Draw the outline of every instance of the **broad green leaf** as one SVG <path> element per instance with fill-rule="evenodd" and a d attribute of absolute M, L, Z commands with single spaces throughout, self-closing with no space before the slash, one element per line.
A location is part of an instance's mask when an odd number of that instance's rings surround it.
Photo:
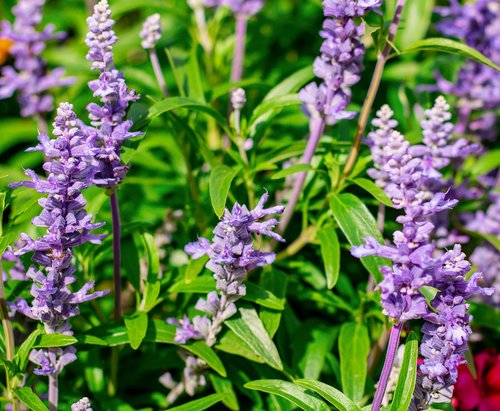
<path fill-rule="evenodd" d="M 185 271 L 184 275 L 184 279 L 185 283 L 190 283 L 197 278 L 199 274 L 203 271 L 203 269 L 208 261 L 209 257 L 205 255 L 201 257 L 196 259 L 191 259 L 188 264 Z"/>
<path fill-rule="evenodd" d="M 491 305 L 483 304 L 472 301 L 470 303 L 470 314 L 473 316 L 474 322 L 477 326 L 485 327 L 491 330 L 494 330 L 498 333 L 500 333 L 500 311 Z"/>
<path fill-rule="evenodd" d="M 226 378 L 222 378 L 214 374 L 210 374 L 209 377 L 213 387 L 215 391 L 223 396 L 222 402 L 223 402 L 225 406 L 234 411 L 238 411 L 240 409 L 237 397 L 234 391 L 232 382 Z"/>
<path fill-rule="evenodd" d="M 295 164 L 293 165 L 282 170 L 281 170 L 272 176 L 271 179 L 275 180 L 277 179 L 281 179 L 293 174 L 312 170 L 312 166 L 309 164 Z"/>
<path fill-rule="evenodd" d="M 361 409 L 350 399 L 340 391 L 333 387 L 322 382 L 310 379 L 300 379 L 293 382 L 305 388 L 315 392 L 337 408 L 338 410 L 343 411 L 361 411 Z"/>
<path fill-rule="evenodd" d="M 62 347 L 75 344 L 79 341 L 74 337 L 69 335 L 59 334 L 40 334 L 37 338 L 33 347 L 34 348 L 58 347 Z"/>
<path fill-rule="evenodd" d="M 148 312 L 158 304 L 161 300 L 159 296 L 161 289 L 161 282 L 157 280 L 153 282 L 147 282 L 145 285 L 144 295 L 139 308 L 142 311 Z"/>
<path fill-rule="evenodd" d="M 172 97 L 159 101 L 150 107 L 148 119 L 150 121 L 165 113 L 184 108 L 189 109 L 207 114 L 216 120 L 219 125 L 227 134 L 232 134 L 227 126 L 226 119 L 217 111 L 207 104 L 189 98 L 179 97 Z"/>
<path fill-rule="evenodd" d="M 297 94 L 288 94 L 282 96 L 276 97 L 271 100 L 264 100 L 260 105 L 256 107 L 254 111 L 251 119 L 249 123 L 250 127 L 251 127 L 260 119 L 264 116 L 266 117 L 274 112 L 274 111 L 282 109 L 286 107 L 303 104 L 302 103 Z"/>
<path fill-rule="evenodd" d="M 223 394 L 218 393 L 216 394 L 212 394 L 207 396 L 172 408 L 168 408 L 168 411 L 202 411 L 207 409 L 214 405 L 223 400 L 224 396 Z"/>
<path fill-rule="evenodd" d="M 333 226 L 329 225 L 319 230 L 317 234 L 320 241 L 321 251 L 328 288 L 331 289 L 336 285 L 340 270 L 340 246 L 336 230 Z"/>
<path fill-rule="evenodd" d="M 13 393 L 22 403 L 29 407 L 30 410 L 35 411 L 48 411 L 48 409 L 38 396 L 34 393 L 32 389 L 28 387 L 23 387 L 21 388 L 13 389 Z"/>
<path fill-rule="evenodd" d="M 303 85 L 312 80 L 314 76 L 311 65 L 299 70 L 291 75 L 281 82 L 271 90 L 269 92 L 263 100 L 273 100 L 274 98 L 298 91 L 301 87 Z"/>
<path fill-rule="evenodd" d="M 219 165 L 212 169 L 210 176 L 209 190 L 212 206 L 216 214 L 219 218 L 223 215 L 225 208 L 227 198 L 231 185 L 232 181 L 239 171 L 239 168 L 233 168 L 223 165 Z"/>
<path fill-rule="evenodd" d="M 410 332 L 405 344 L 404 358 L 399 373 L 398 381 L 394 393 L 391 407 L 391 411 L 408 411 L 413 394 L 416 382 L 417 368 L 418 350 L 419 342 L 414 332 Z"/>
<path fill-rule="evenodd" d="M 277 310 L 284 310 L 284 300 L 281 298 L 279 298 L 271 292 L 252 282 L 246 282 L 246 292 L 245 299 L 256 303 L 264 307 L 265 307 Z"/>
<path fill-rule="evenodd" d="M 348 193 L 337 195 L 332 195 L 330 199 L 330 207 L 336 221 L 347 239 L 352 246 L 364 244 L 367 237 L 373 237 L 381 243 L 383 243 L 383 239 L 381 234 L 377 228 L 376 222 L 373 216 L 359 198 Z M 369 256 L 360 259 L 362 263 L 375 279 L 379 283 L 382 279 L 382 275 L 379 268 L 384 265 L 390 265 L 390 261 L 386 259 L 375 256 Z"/>
<path fill-rule="evenodd" d="M 377 186 L 374 182 L 368 179 L 362 178 L 358 178 L 351 180 L 347 180 L 357 185 L 362 188 L 383 204 L 389 207 L 393 207 L 393 204 L 390 198 L 386 195 L 382 189 Z"/>
<path fill-rule="evenodd" d="M 232 331 L 244 341 L 246 345 L 265 361 L 270 366 L 278 370 L 283 370 L 283 365 L 276 347 L 257 314 L 253 308 L 239 307 L 239 317 L 228 319 L 225 323 Z"/>
<path fill-rule="evenodd" d="M 403 23 L 401 28 L 398 32 L 396 38 L 396 44 L 399 49 L 403 49 L 424 38 L 431 22 L 431 19 L 435 3 L 435 0 L 427 0 L 423 1 L 409 1 L 404 7 L 401 19 Z"/>
<path fill-rule="evenodd" d="M 124 320 L 131 347 L 135 350 L 137 350 L 141 344 L 146 334 L 148 326 L 148 317 L 147 313 L 143 312 L 138 312 L 126 317 L 125 315 Z"/>
<path fill-rule="evenodd" d="M 327 411 L 331 408 L 315 395 L 311 394 L 304 388 L 293 383 L 281 380 L 270 379 L 268 380 L 260 380 L 252 381 L 244 385 L 245 388 L 270 393 L 284 398 L 305 411 Z"/>
<path fill-rule="evenodd" d="M 265 270 L 260 280 L 261 287 L 276 295 L 280 300 L 285 298 L 287 286 L 288 276 L 282 272 L 274 268 L 270 270 Z M 271 338 L 274 336 L 280 325 L 282 314 L 282 310 L 278 310 L 264 307 L 260 309 L 259 315 L 263 323 Z"/>
<path fill-rule="evenodd" d="M 351 322 L 352 323 L 344 323 L 341 328 L 339 339 L 339 350 L 340 358 L 342 390 L 347 397 L 351 398 L 354 402 L 359 403 L 363 397 L 367 372 L 367 359 L 370 347 L 370 342 L 367 328 L 364 324 Z"/>
<path fill-rule="evenodd" d="M 479 158 L 477 160 L 471 168 L 470 172 L 473 177 L 477 177 L 485 174 L 491 171 L 500 167 L 500 149 L 495 149 L 497 150 L 492 150 L 488 151 L 483 155 Z"/>
<path fill-rule="evenodd" d="M 201 341 L 195 341 L 194 343 L 181 345 L 185 350 L 189 351 L 202 359 L 214 370 L 223 377 L 226 377 L 227 375 L 225 368 L 222 362 L 219 357 L 216 353 L 211 347 L 207 346 L 205 342 Z"/>
<path fill-rule="evenodd" d="M 339 331 L 338 327 L 332 327 L 314 320 L 306 320 L 297 330 L 293 338 L 294 342 L 292 346 L 292 361 L 294 366 L 298 371 L 298 375 L 311 379 L 318 379 L 324 366 L 326 355 L 331 351 Z"/>
<path fill-rule="evenodd" d="M 426 50 L 444 52 L 459 55 L 470 58 L 478 62 L 488 66 L 496 70 L 500 70 L 500 67 L 490 60 L 480 52 L 458 41 L 445 38 L 429 38 L 418 41 L 402 51 L 402 54 L 407 53 Z"/>
<path fill-rule="evenodd" d="M 215 348 L 220 351 L 235 355 L 240 356 L 249 360 L 260 364 L 264 364 L 266 362 L 257 354 L 238 336 L 231 330 L 228 330 L 221 335 L 223 336 L 219 338 Z"/>

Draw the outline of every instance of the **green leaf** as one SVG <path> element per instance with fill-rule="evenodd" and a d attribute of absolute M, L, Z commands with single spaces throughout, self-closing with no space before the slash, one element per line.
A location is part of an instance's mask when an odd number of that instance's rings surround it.
<path fill-rule="evenodd" d="M 418 289 L 425 298 L 428 304 L 430 304 L 440 290 L 434 287 L 430 286 L 422 286 Z"/>
<path fill-rule="evenodd" d="M 483 155 L 479 158 L 477 160 L 472 167 L 470 171 L 471 176 L 476 177 L 483 175 L 499 167 L 500 167 L 500 148 L 495 150 L 489 150 Z"/>
<path fill-rule="evenodd" d="M 349 242 L 353 246 L 364 244 L 367 237 L 373 237 L 383 245 L 383 239 L 381 234 L 377 228 L 376 222 L 373 216 L 359 198 L 349 193 L 337 195 L 332 195 L 330 199 L 330 207 L 336 221 Z M 375 279 L 379 283 L 382 279 L 382 275 L 379 268 L 384 265 L 390 265 L 390 261 L 386 259 L 375 256 L 369 256 L 361 258 L 362 263 Z"/>
<path fill-rule="evenodd" d="M 3 235 L 3 216 L 5 208 L 5 201 L 6 195 L 4 192 L 0 192 L 0 239 Z M 4 250 L 1 250 L 2 254 Z"/>
<path fill-rule="evenodd" d="M 252 127 L 259 119 L 266 118 L 274 112 L 274 111 L 282 109 L 289 106 L 296 106 L 302 104 L 301 100 L 299 98 L 298 94 L 287 94 L 268 100 L 264 99 L 262 103 L 256 107 L 249 123 L 249 126 Z"/>
<path fill-rule="evenodd" d="M 223 396 L 222 402 L 223 402 L 225 406 L 234 411 L 239 411 L 239 405 L 237 397 L 234 391 L 232 382 L 228 379 L 219 377 L 219 376 L 210 373 L 209 377 L 213 387 L 215 391 Z"/>
<path fill-rule="evenodd" d="M 43 331 L 39 329 L 36 329 L 29 335 L 19 348 L 13 360 L 14 363 L 18 368 L 21 373 L 24 373 L 27 367 L 29 358 L 29 354 L 34 346 L 36 341 L 41 334 L 43 334 Z"/>
<path fill-rule="evenodd" d="M 272 176 L 271 179 L 274 180 L 281 179 L 293 174 L 301 172 L 309 171 L 313 169 L 311 165 L 309 164 L 295 164 L 293 165 L 282 170 L 281 170 Z"/>
<path fill-rule="evenodd" d="M 284 310 L 284 302 L 283 298 L 279 298 L 271 292 L 265 289 L 254 283 L 250 282 L 246 282 L 246 292 L 245 299 L 256 303 L 264 307 L 265 307 L 277 310 Z"/>
<path fill-rule="evenodd" d="M 266 362 L 248 346 L 245 341 L 238 336 L 231 330 L 227 330 L 219 339 L 215 347 L 217 350 L 242 357 L 249 360 L 260 364 L 264 364 Z"/>
<path fill-rule="evenodd" d="M 189 98 L 179 97 L 170 97 L 170 98 L 161 100 L 150 107 L 148 119 L 150 121 L 165 113 L 184 108 L 189 109 L 207 114 L 216 120 L 220 127 L 229 135 L 232 134 L 227 126 L 226 119 L 217 111 L 207 104 Z"/>
<path fill-rule="evenodd" d="M 402 51 L 402 54 L 418 51 L 424 51 L 424 50 L 445 52 L 447 53 L 456 54 L 470 58 L 478 62 L 486 65 L 500 72 L 500 67 L 490 60 L 480 52 L 458 41 L 445 38 L 430 38 L 418 41 Z"/>
<path fill-rule="evenodd" d="M 194 41 L 190 54 L 188 61 L 185 68 L 188 82 L 188 97 L 201 102 L 206 103 L 201 76 L 201 72 L 198 60 L 198 51 L 199 47 L 197 43 Z"/>
<path fill-rule="evenodd" d="M 188 351 L 189 351 L 202 359 L 214 370 L 223 377 L 227 377 L 227 373 L 223 364 L 219 357 L 216 353 L 211 347 L 207 346 L 205 342 L 201 341 L 197 341 L 190 344 L 185 344 L 181 346 Z"/>
<path fill-rule="evenodd" d="M 148 317 L 147 313 L 143 312 L 137 312 L 130 316 L 124 317 L 124 320 L 131 347 L 135 350 L 137 350 L 141 344 L 146 334 L 148 326 Z"/>
<path fill-rule="evenodd" d="M 321 251 L 328 288 L 332 289 L 337 283 L 340 270 L 340 246 L 336 230 L 333 226 L 329 225 L 319 230 L 317 235 L 320 241 Z"/>
<path fill-rule="evenodd" d="M 281 82 L 271 90 L 269 92 L 263 100 L 272 100 L 277 97 L 297 91 L 301 88 L 301 86 L 312 80 L 314 76 L 312 69 L 312 67 L 308 65 L 308 66 L 304 68 L 299 70 L 291 75 Z"/>
<path fill-rule="evenodd" d="M 278 370 L 283 370 L 283 365 L 277 349 L 259 317 L 253 308 L 240 307 L 239 312 L 239 317 L 228 319 L 225 323 L 232 331 L 244 341 L 247 346 L 266 362 L 270 366 Z"/>
<path fill-rule="evenodd" d="M 374 182 L 368 179 L 362 178 L 358 178 L 351 180 L 347 180 L 357 185 L 362 188 L 383 204 L 389 207 L 393 207 L 393 204 L 390 198 L 386 195 L 382 189 L 377 186 Z"/>
<path fill-rule="evenodd" d="M 344 323 L 341 328 L 339 339 L 339 350 L 340 358 L 342 390 L 347 397 L 351 398 L 354 402 L 359 403 L 363 397 L 365 384 L 367 373 L 367 359 L 370 347 L 370 342 L 367 328 L 364 324 L 351 322 L 352 323 Z"/>
<path fill-rule="evenodd" d="M 161 289 L 161 282 L 157 280 L 153 282 L 147 282 L 145 286 L 144 295 L 139 308 L 141 311 L 148 312 L 158 304 L 161 300 L 159 296 Z"/>
<path fill-rule="evenodd" d="M 260 280 L 260 285 L 265 289 L 277 296 L 280 300 L 285 299 L 287 286 L 288 276 L 282 272 L 274 268 L 271 270 L 265 270 Z M 282 314 L 282 310 L 277 310 L 264 307 L 260 309 L 259 315 L 263 323 L 271 338 L 274 336 L 280 325 Z"/>
<path fill-rule="evenodd" d="M 500 252 L 500 238 L 494 235 L 484 233 L 476 231 L 470 231 L 466 231 L 476 236 L 482 238 L 488 242 Z"/>
<path fill-rule="evenodd" d="M 224 396 L 218 393 L 216 394 L 212 394 L 207 396 L 172 408 L 168 408 L 168 411 L 200 411 L 205 410 L 209 408 L 219 402 L 223 400 Z"/>
<path fill-rule="evenodd" d="M 404 8 L 401 20 L 402 20 L 402 29 L 398 31 L 396 38 L 396 44 L 399 49 L 403 49 L 416 42 L 424 38 L 431 22 L 431 19 L 435 3 L 435 0 L 428 0 L 424 1 L 412 1 L 407 3 Z"/>
<path fill-rule="evenodd" d="M 326 411 L 330 409 L 323 401 L 316 396 L 308 393 L 306 389 L 290 382 L 273 379 L 266 380 L 260 380 L 252 381 L 244 385 L 245 388 L 270 393 L 284 398 L 305 411 Z"/>
<path fill-rule="evenodd" d="M 24 404 L 29 407 L 30 410 L 37 411 L 48 411 L 48 409 L 38 396 L 34 393 L 32 389 L 28 387 L 21 387 L 23 388 L 13 389 L 14 395 Z"/>
<path fill-rule="evenodd" d="M 147 282 L 155 282 L 158 278 L 160 271 L 160 260 L 156 243 L 154 236 L 148 233 L 142 233 L 141 238 L 146 254 L 148 265 L 148 271 Z"/>
<path fill-rule="evenodd" d="M 418 347 L 419 343 L 415 333 L 411 331 L 406 341 L 403 361 L 399 373 L 398 381 L 394 393 L 391 407 L 391 411 L 408 411 L 413 394 L 416 382 L 417 369 Z"/>
<path fill-rule="evenodd" d="M 74 337 L 69 335 L 59 334 L 40 334 L 37 338 L 33 347 L 34 348 L 60 347 L 72 345 L 77 343 L 79 341 Z"/>
<path fill-rule="evenodd" d="M 212 169 L 210 176 L 209 190 L 212 206 L 216 214 L 219 218 L 223 215 L 225 208 L 227 198 L 232 181 L 239 171 L 239 168 L 233 168 L 223 165 L 219 165 Z"/>
<path fill-rule="evenodd" d="M 205 255 L 196 259 L 192 259 L 189 261 L 188 265 L 184 274 L 184 283 L 190 283 L 197 278 L 202 271 L 209 259 L 210 258 Z"/>
<path fill-rule="evenodd" d="M 315 392 L 337 408 L 338 410 L 343 411 L 362 411 L 356 404 L 340 391 L 333 387 L 324 383 L 315 380 L 309 379 L 300 379 L 293 382 L 305 388 Z"/>

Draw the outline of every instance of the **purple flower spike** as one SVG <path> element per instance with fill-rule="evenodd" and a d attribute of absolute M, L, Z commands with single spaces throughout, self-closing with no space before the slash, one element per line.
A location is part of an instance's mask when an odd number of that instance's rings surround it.
<path fill-rule="evenodd" d="M 107 0 L 102 0 L 94 7 L 94 14 L 87 19 L 89 30 L 86 41 L 90 49 L 87 58 L 92 64 L 92 69 L 102 72 L 98 79 L 89 82 L 89 87 L 93 92 L 94 97 L 99 98 L 102 105 L 92 103 L 87 106 L 92 127 L 86 127 L 85 132 L 92 137 L 93 145 L 93 154 L 99 164 L 99 168 L 95 176 L 94 184 L 103 187 L 116 187 L 126 176 L 129 166 L 122 163 L 120 155 L 123 143 L 126 140 L 143 134 L 131 131 L 133 124 L 131 120 L 124 120 L 130 103 L 139 99 L 134 90 L 128 90 L 123 74 L 113 67 L 113 55 L 112 48 L 118 39 L 113 30 L 114 21 L 110 17 L 111 13 Z"/>
<path fill-rule="evenodd" d="M 19 0 L 12 10 L 15 17 L 13 26 L 4 20 L 0 29 L 0 36 L 8 39 L 14 42 L 10 52 L 14 58 L 14 66 L 6 66 L 2 69 L 0 79 L 0 99 L 8 98 L 18 91 L 18 100 L 21 107 L 21 113 L 22 117 L 36 116 L 53 110 L 53 98 L 47 90 L 60 86 L 66 86 L 74 81 L 70 78 L 63 78 L 64 70 L 58 67 L 52 71 L 48 71 L 45 62 L 40 56 L 44 49 L 47 40 L 60 39 L 64 35 L 54 32 L 54 28 L 51 24 L 47 26 L 40 32 L 36 30 L 42 19 L 42 9 L 46 0 Z"/>
<path fill-rule="evenodd" d="M 148 17 L 144 22 L 143 27 L 140 34 L 142 40 L 141 44 L 144 49 L 154 49 L 156 45 L 160 39 L 162 34 L 161 19 L 160 14 L 156 13 Z"/>
<path fill-rule="evenodd" d="M 381 0 L 368 0 L 364 1 L 346 0 L 323 0 L 324 15 L 328 18 L 324 21 L 323 29 L 319 34 L 325 39 L 320 49 L 321 55 L 314 61 L 314 74 L 323 80 L 319 87 L 315 82 L 311 83 L 303 88 L 300 93 L 300 98 L 305 104 L 306 112 L 312 116 L 319 115 L 326 119 L 326 123 L 331 125 L 342 119 L 352 119 L 356 113 L 345 111 L 351 99 L 351 86 L 359 81 L 362 68 L 362 61 L 366 50 L 360 38 L 364 33 L 364 26 L 355 24 L 353 18 L 362 16 L 370 10 L 380 7 Z"/>
<path fill-rule="evenodd" d="M 86 203 L 81 191 L 92 184 L 95 171 L 91 149 L 88 143 L 88 137 L 80 130 L 78 120 L 69 103 L 62 103 L 57 111 L 57 115 L 53 124 L 55 140 L 43 134 L 39 136 L 40 144 L 32 149 L 42 151 L 48 160 L 43 166 L 48 174 L 47 180 L 40 180 L 33 171 L 27 170 L 26 174 L 31 177 L 32 181 L 24 181 L 12 185 L 30 187 L 48 195 L 39 201 L 43 209 L 40 215 L 32 220 L 35 226 L 46 228 L 46 233 L 38 239 L 33 239 L 25 234 L 21 236 L 24 245 L 14 253 L 19 256 L 33 251 L 32 261 L 41 267 L 31 266 L 26 275 L 34 281 L 30 292 L 34 298 L 30 306 L 24 299 L 19 299 L 10 307 L 33 319 L 43 322 L 46 333 L 59 333 L 72 335 L 71 326 L 67 319 L 79 314 L 79 303 L 106 295 L 108 291 L 89 292 L 94 282 L 86 283 L 79 291 L 73 292 L 67 287 L 76 282 L 75 268 L 72 262 L 74 247 L 87 242 L 100 242 L 102 236 L 91 233 L 104 223 L 92 223 L 92 216 L 86 213 L 85 208 Z M 40 367 L 34 371 L 41 375 L 51 375 L 59 373 L 65 365 L 76 359 L 74 347 L 37 350 L 32 352 L 31 360 Z"/>

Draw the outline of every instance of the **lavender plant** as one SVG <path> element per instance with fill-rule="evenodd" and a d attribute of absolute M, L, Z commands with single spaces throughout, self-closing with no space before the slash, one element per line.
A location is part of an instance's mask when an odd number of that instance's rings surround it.
<path fill-rule="evenodd" d="M 49 91 L 54 88 L 71 84 L 74 80 L 70 78 L 64 78 L 64 69 L 60 67 L 48 72 L 44 59 L 40 55 L 45 49 L 47 41 L 60 39 L 64 38 L 64 33 L 55 33 L 53 24 L 45 26 L 41 32 L 36 30 L 42 20 L 42 10 L 45 0 L 19 0 L 12 10 L 15 17 L 14 23 L 10 25 L 9 21 L 2 21 L 0 38 L 9 39 L 13 44 L 10 51 L 14 59 L 13 64 L 2 67 L 0 81 L 0 99 L 9 98 L 17 92 L 17 97 L 23 117 L 33 117 L 39 121 L 39 126 L 43 132 L 47 132 L 44 118 L 45 114 L 53 110 L 53 97 Z"/>

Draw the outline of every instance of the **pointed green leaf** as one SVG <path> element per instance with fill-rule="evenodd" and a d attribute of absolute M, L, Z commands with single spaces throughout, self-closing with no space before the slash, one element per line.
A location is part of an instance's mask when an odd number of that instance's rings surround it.
<path fill-rule="evenodd" d="M 413 394 L 416 382 L 417 368 L 418 350 L 419 342 L 414 332 L 410 332 L 405 344 L 404 356 L 399 375 L 397 384 L 394 393 L 391 407 L 391 411 L 408 411 Z"/>
<path fill-rule="evenodd" d="M 317 235 L 320 241 L 322 256 L 328 288 L 331 289 L 335 286 L 338 280 L 340 269 L 340 246 L 336 230 L 333 226 L 329 225 L 319 230 Z"/>
<path fill-rule="evenodd" d="M 337 408 L 338 410 L 343 411 L 362 411 L 356 404 L 340 391 L 333 387 L 324 383 L 315 380 L 309 379 L 300 379 L 293 382 L 305 388 L 315 392 Z"/>
<path fill-rule="evenodd" d="M 342 325 L 339 338 L 339 348 L 341 372 L 342 391 L 355 402 L 359 403 L 363 397 L 367 372 L 367 359 L 370 347 L 370 342 L 367 328 L 364 324 L 351 322 Z"/>
<path fill-rule="evenodd" d="M 260 284 L 264 289 L 268 290 L 278 297 L 281 300 L 285 300 L 288 278 L 288 276 L 282 272 L 273 268 L 270 270 L 265 270 L 260 280 Z M 271 338 L 274 336 L 278 329 L 280 324 L 283 311 L 264 307 L 260 309 L 259 314 L 262 321 Z"/>
<path fill-rule="evenodd" d="M 369 193 L 376 199 L 383 204 L 389 207 L 393 207 L 393 204 L 391 200 L 380 187 L 379 187 L 372 181 L 368 179 L 362 178 L 358 178 L 351 180 L 347 180 L 357 185 L 362 188 Z"/>
<path fill-rule="evenodd" d="M 409 46 L 409 47 L 402 51 L 402 54 L 411 52 L 427 50 L 432 51 L 437 51 L 455 54 L 470 58 L 478 62 L 488 66 L 496 70 L 500 71 L 500 67 L 490 60 L 480 52 L 458 41 L 445 38 L 426 38 L 428 39 L 421 40 Z"/>
<path fill-rule="evenodd" d="M 239 168 L 233 168 L 223 165 L 219 165 L 212 169 L 210 176 L 209 190 L 212 206 L 216 214 L 220 218 L 223 214 L 225 209 L 227 197 L 231 186 L 232 181 L 239 171 Z"/>
<path fill-rule="evenodd" d="M 40 334 L 37 338 L 33 348 L 61 347 L 72 345 L 77 343 L 79 341 L 73 336 L 62 334 Z"/>
<path fill-rule="evenodd" d="M 216 392 L 224 396 L 222 400 L 225 406 L 234 411 L 238 411 L 240 409 L 237 397 L 235 391 L 234 391 L 232 382 L 228 379 L 219 377 L 219 376 L 210 373 L 209 377 L 213 387 Z"/>
<path fill-rule="evenodd" d="M 309 164 L 295 164 L 291 166 L 279 171 L 270 178 L 274 180 L 278 179 L 281 179 L 293 174 L 312 170 L 312 166 Z"/>
<path fill-rule="evenodd" d="M 22 344 L 14 357 L 13 361 L 17 366 L 22 374 L 26 370 L 29 358 L 29 355 L 36 342 L 37 338 L 44 332 L 39 329 L 36 329 L 30 334 Z"/>
<path fill-rule="evenodd" d="M 143 340 L 146 335 L 148 324 L 148 317 L 147 313 L 143 312 L 137 312 L 130 316 L 125 316 L 124 320 L 131 347 L 135 350 L 137 350 L 141 344 Z"/>
<path fill-rule="evenodd" d="M 248 308 L 242 307 L 238 310 L 240 315 L 236 318 L 232 318 L 224 323 L 238 336 L 243 340 L 248 347 L 264 360 L 267 364 L 276 369 L 283 370 L 283 365 L 276 347 L 266 330 L 261 320 L 253 308 Z"/>
<path fill-rule="evenodd" d="M 32 389 L 28 387 L 21 387 L 23 388 L 14 389 L 13 392 L 16 397 L 24 404 L 29 407 L 30 410 L 35 411 L 48 411 L 48 409 L 38 396 L 34 393 Z"/>
<path fill-rule="evenodd" d="M 261 380 L 252 381 L 244 385 L 245 388 L 265 392 L 279 396 L 289 401 L 305 411 L 327 411 L 331 408 L 314 394 L 309 393 L 306 389 L 290 382 L 273 379 Z"/>
<path fill-rule="evenodd" d="M 172 408 L 168 408 L 168 411 L 202 411 L 207 409 L 219 402 L 225 397 L 221 394 L 217 393 L 218 394 L 212 394 L 207 396 Z"/>

